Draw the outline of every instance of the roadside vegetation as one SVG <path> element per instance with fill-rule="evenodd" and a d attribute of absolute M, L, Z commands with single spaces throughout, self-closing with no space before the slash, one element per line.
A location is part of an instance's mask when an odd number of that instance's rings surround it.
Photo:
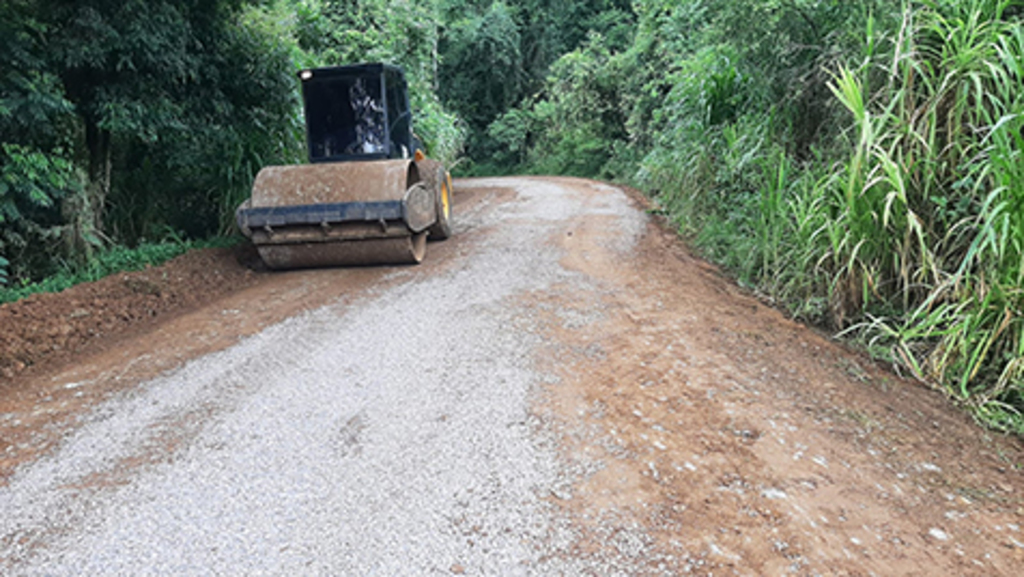
<path fill-rule="evenodd" d="M 610 178 L 634 184 L 647 191 L 700 251 L 732 272 L 744 285 L 801 319 L 857 340 L 902 371 L 941 388 L 993 428 L 1024 434 L 1024 329 L 1022 279 L 1024 259 L 1024 12 L 1019 2 L 995 0 L 949 0 L 840 2 L 743 0 L 720 2 L 651 0 L 635 3 L 637 23 L 630 44 L 594 32 L 578 47 L 555 62 L 543 88 L 501 116 L 486 129 L 503 155 L 528 171 Z"/>
<path fill-rule="evenodd" d="M 296 73 L 301 67 L 381 60 L 401 64 L 410 78 L 418 131 L 430 150 L 464 175 L 521 172 L 576 175 L 616 180 L 642 188 L 701 253 L 726 267 L 743 285 L 800 319 L 855 340 L 905 373 L 941 388 L 991 427 L 1024 435 L 1024 157 L 1024 6 L 1017 0 L 726 0 L 602 0 L 596 1 L 392 0 L 156 0 L 12 0 L 0 6 L 0 282 L 24 288 L 60 271 L 87 270 L 100 255 L 143 247 L 173 231 L 178 245 L 230 232 L 231 215 L 260 166 L 304 159 Z"/>

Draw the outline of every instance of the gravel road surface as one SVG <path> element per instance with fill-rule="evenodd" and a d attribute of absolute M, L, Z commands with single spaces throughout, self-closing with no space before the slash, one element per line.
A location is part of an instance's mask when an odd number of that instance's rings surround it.
<path fill-rule="evenodd" d="M 559 266 L 560 251 L 546 242 L 562 222 L 583 212 L 611 216 L 621 250 L 628 251 L 645 222 L 624 195 L 609 188 L 599 201 L 583 203 L 579 195 L 557 185 L 522 186 L 516 201 L 499 212 L 463 215 L 456 233 L 476 229 L 479 242 L 429 278 L 409 269 L 395 269 L 388 289 L 367 291 L 353 302 L 326 306 L 290 319 L 221 352 L 201 358 L 99 406 L 54 454 L 17 472 L 7 487 L 0 488 L 0 561 L 5 573 L 62 575 L 241 574 L 424 575 L 468 571 L 478 574 L 553 574 L 565 572 L 573 563 L 557 554 L 572 538 L 571 529 L 549 503 L 573 478 L 560 464 L 553 436 L 530 409 L 538 385 L 554 378 L 535 367 L 533 356 L 546 343 L 531 328 L 530 313 L 517 304 L 517 296 L 562 282 L 585 283 L 586 279 Z"/>

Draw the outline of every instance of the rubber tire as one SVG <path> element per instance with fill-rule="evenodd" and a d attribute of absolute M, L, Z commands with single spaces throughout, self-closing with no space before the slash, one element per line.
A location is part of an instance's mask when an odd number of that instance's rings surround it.
<path fill-rule="evenodd" d="M 434 190 L 437 219 L 435 223 L 428 228 L 429 235 L 428 240 L 434 241 L 447 239 L 452 235 L 451 218 L 452 197 L 449 185 L 450 179 L 444 167 L 440 162 L 428 159 L 416 163 L 421 177 L 429 190 Z M 443 196 L 447 191 L 448 211 L 445 210 L 445 202 Z"/>

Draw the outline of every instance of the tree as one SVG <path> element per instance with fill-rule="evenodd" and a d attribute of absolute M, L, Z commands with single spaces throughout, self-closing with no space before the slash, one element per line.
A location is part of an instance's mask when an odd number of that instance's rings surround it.
<path fill-rule="evenodd" d="M 624 50 L 631 42 L 634 19 L 630 1 L 623 0 L 573 1 L 533 0 L 512 4 L 496 1 L 449 0 L 444 2 L 445 30 L 440 43 L 440 84 L 438 89 L 443 101 L 465 120 L 470 130 L 469 153 L 478 164 L 478 170 L 488 171 L 487 165 L 496 168 L 523 156 L 519 153 L 508 154 L 514 140 L 525 133 L 524 112 L 535 94 L 544 88 L 553 63 L 585 42 L 589 33 L 596 32 L 602 36 L 604 45 L 613 51 Z M 523 108 L 519 112 L 509 113 L 516 107 Z"/>
<path fill-rule="evenodd" d="M 262 164 L 299 159 L 301 140 L 296 44 L 288 35 L 253 16 L 263 10 L 241 0 L 117 0 L 15 0 L 0 4 L 0 220 L 0 249 L 8 276 L 20 279 L 47 274 L 58 258 L 75 262 L 105 242 L 134 243 L 145 237 L 159 237 L 167 228 L 198 237 L 216 232 Z"/>
<path fill-rule="evenodd" d="M 75 246 L 87 252 L 104 230 L 104 211 L 111 188 L 114 144 L 136 141 L 149 144 L 158 141 L 162 132 L 184 126 L 183 95 L 198 75 L 204 29 L 225 17 L 230 5 L 224 2 L 119 0 L 42 0 L 39 7 L 52 26 L 47 47 L 50 57 L 83 128 L 87 183 L 84 194 L 68 204 L 65 216 L 73 223 Z"/>
<path fill-rule="evenodd" d="M 78 189 L 80 182 L 74 168 L 70 130 L 74 120 L 73 105 L 67 100 L 60 80 L 49 69 L 43 56 L 48 27 L 35 17 L 32 3 L 14 1 L 0 4 L 0 95 L 0 285 L 11 276 L 21 277 L 31 270 L 46 267 L 59 233 L 60 217 L 59 204 L 62 198 Z"/>
<path fill-rule="evenodd" d="M 519 27 L 510 8 L 501 2 L 495 2 L 483 13 L 467 17 L 449 24 L 440 48 L 444 56 L 441 66 L 439 91 L 442 99 L 456 110 L 475 132 L 482 132 L 496 118 L 523 97 L 523 76 Z"/>

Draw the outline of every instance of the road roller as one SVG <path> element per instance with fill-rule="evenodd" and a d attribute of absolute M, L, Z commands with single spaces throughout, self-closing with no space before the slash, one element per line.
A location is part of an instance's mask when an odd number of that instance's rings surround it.
<path fill-rule="evenodd" d="M 235 211 L 238 227 L 253 243 L 263 261 L 272 269 L 371 265 L 416 264 L 424 259 L 428 240 L 444 240 L 451 235 L 451 177 L 441 162 L 427 158 L 418 137 L 414 136 L 407 84 L 401 67 L 378 63 L 307 69 L 300 72 L 307 138 L 308 164 L 264 167 L 254 181 L 251 196 Z"/>

